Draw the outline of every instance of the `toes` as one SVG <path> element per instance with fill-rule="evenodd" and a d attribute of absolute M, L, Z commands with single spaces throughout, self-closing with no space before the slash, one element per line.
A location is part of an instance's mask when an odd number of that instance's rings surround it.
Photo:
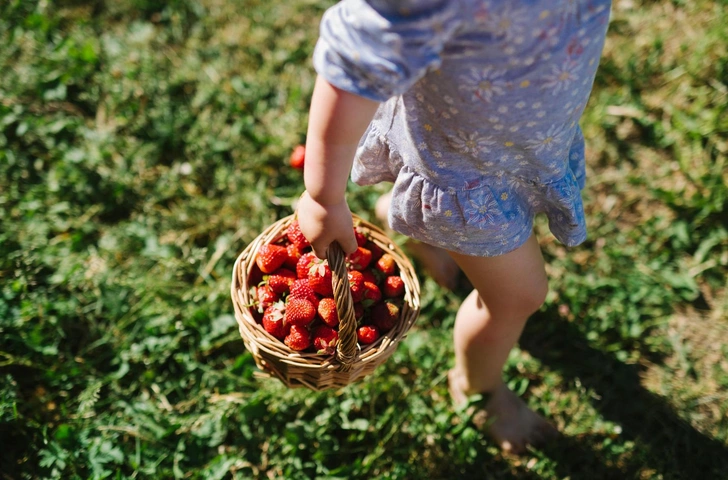
<path fill-rule="evenodd" d="M 501 449 L 504 453 L 514 455 L 521 455 L 527 452 L 526 446 L 527 446 L 525 442 L 513 441 L 505 440 L 500 443 Z"/>

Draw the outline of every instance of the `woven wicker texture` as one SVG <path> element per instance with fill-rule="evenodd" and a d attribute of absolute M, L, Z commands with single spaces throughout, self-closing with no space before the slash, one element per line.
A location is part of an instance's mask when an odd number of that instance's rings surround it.
<path fill-rule="evenodd" d="M 419 284 L 411 263 L 398 246 L 393 243 L 382 230 L 353 214 L 353 218 L 359 229 L 367 233 L 370 239 L 386 252 L 394 257 L 405 285 L 405 295 L 398 322 L 374 343 L 360 348 L 357 342 L 354 310 L 347 276 L 344 252 L 336 243 L 329 248 L 327 255 L 333 278 L 334 295 L 340 320 L 339 341 L 335 355 L 296 352 L 264 330 L 254 317 L 250 306 L 254 304 L 248 279 L 253 268 L 258 250 L 262 245 L 276 242 L 286 236 L 286 230 L 296 216 L 292 215 L 276 222 L 263 231 L 238 257 L 233 268 L 231 294 L 240 333 L 247 349 L 251 353 L 262 372 L 260 376 L 278 378 L 290 388 L 305 387 L 317 391 L 342 387 L 355 382 L 370 374 L 393 354 L 398 343 L 402 340 L 417 318 L 420 309 Z"/>

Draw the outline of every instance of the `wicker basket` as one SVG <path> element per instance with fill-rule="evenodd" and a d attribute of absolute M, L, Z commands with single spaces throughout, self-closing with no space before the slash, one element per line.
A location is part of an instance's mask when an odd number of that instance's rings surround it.
<path fill-rule="evenodd" d="M 240 333 L 246 347 L 253 356 L 264 377 L 275 376 L 291 388 L 306 387 L 316 391 L 342 387 L 360 380 L 389 358 L 414 323 L 419 313 L 419 284 L 412 265 L 400 248 L 393 243 L 382 230 L 353 214 L 354 220 L 361 230 L 368 231 L 370 240 L 394 257 L 405 285 L 405 294 L 399 320 L 392 329 L 385 333 L 374 343 L 360 348 L 357 342 L 355 315 L 347 275 L 344 253 L 337 243 L 331 245 L 327 253 L 333 279 L 334 295 L 340 319 L 338 347 L 334 355 L 296 352 L 264 330 L 254 317 L 250 305 L 254 304 L 248 279 L 254 265 L 258 249 L 264 244 L 276 242 L 285 236 L 288 227 L 296 215 L 291 215 L 271 225 L 263 232 L 238 256 L 233 268 L 231 293 Z"/>

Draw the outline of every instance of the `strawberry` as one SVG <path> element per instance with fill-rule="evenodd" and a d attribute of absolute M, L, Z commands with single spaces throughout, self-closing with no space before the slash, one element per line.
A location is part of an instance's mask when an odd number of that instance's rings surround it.
<path fill-rule="evenodd" d="M 333 296 L 332 275 L 327 261 L 323 260 L 316 260 L 308 272 L 308 280 L 311 287 L 315 292 L 325 297 L 329 297 Z"/>
<path fill-rule="evenodd" d="M 363 274 L 360 271 L 354 270 L 347 272 L 352 298 L 354 302 L 359 302 L 363 300 L 364 294 L 364 282 L 365 282 Z"/>
<path fill-rule="evenodd" d="M 375 274 L 370 270 L 365 270 L 361 272 L 364 278 L 365 282 L 370 282 L 376 284 L 378 283 L 378 280 Z"/>
<path fill-rule="evenodd" d="M 261 312 L 265 311 L 269 307 L 280 299 L 280 296 L 275 292 L 267 285 L 260 285 L 256 290 L 256 294 L 258 307 Z"/>
<path fill-rule="evenodd" d="M 303 169 L 305 161 L 305 145 L 297 145 L 293 150 L 290 156 L 289 161 L 291 167 L 298 169 Z"/>
<path fill-rule="evenodd" d="M 358 227 L 354 227 L 354 232 L 358 246 L 360 247 L 364 247 L 368 241 L 367 237 L 364 233 L 360 231 Z"/>
<path fill-rule="evenodd" d="M 302 279 L 307 279 L 309 271 L 314 262 L 318 260 L 313 252 L 309 252 L 301 255 L 298 261 L 296 266 L 297 278 Z"/>
<path fill-rule="evenodd" d="M 392 298 L 400 297 L 404 295 L 405 291 L 405 287 L 403 279 L 399 276 L 388 276 L 384 281 L 382 288 L 382 292 L 385 297 Z"/>
<path fill-rule="evenodd" d="M 283 306 L 281 303 L 277 303 L 268 307 L 265 311 L 262 318 L 262 324 L 264 329 L 273 336 L 281 340 L 284 339 L 288 332 L 288 329 L 284 323 Z"/>
<path fill-rule="evenodd" d="M 366 325 L 358 328 L 357 331 L 357 335 L 358 341 L 362 344 L 371 344 L 375 342 L 379 338 L 380 334 L 378 327 L 374 325 Z"/>
<path fill-rule="evenodd" d="M 311 288 L 307 279 L 296 279 L 290 289 L 289 299 L 292 298 L 300 298 L 305 299 L 311 302 L 315 309 L 317 308 L 319 303 L 319 299 Z"/>
<path fill-rule="evenodd" d="M 374 306 L 372 310 L 372 321 L 383 333 L 394 327 L 399 317 L 400 310 L 397 305 L 389 301 L 385 301 Z"/>
<path fill-rule="evenodd" d="M 290 330 L 284 339 L 284 343 L 293 350 L 298 351 L 302 351 L 310 347 L 311 343 L 311 336 L 308 329 L 306 327 L 298 325 L 290 325 Z"/>
<path fill-rule="evenodd" d="M 385 253 L 383 249 L 375 243 L 373 241 L 369 241 L 365 246 L 365 248 L 366 248 L 372 252 L 372 261 L 376 261 Z"/>
<path fill-rule="evenodd" d="M 290 289 L 296 279 L 296 275 L 293 271 L 283 268 L 281 268 L 268 275 L 267 282 L 268 286 L 275 292 L 279 294 L 287 293 Z"/>
<path fill-rule="evenodd" d="M 365 306 L 369 306 L 379 302 L 382 298 L 381 291 L 377 285 L 371 282 L 366 281 L 364 284 L 364 298 L 362 302 Z"/>
<path fill-rule="evenodd" d="M 384 275 L 389 276 L 394 275 L 396 272 L 397 265 L 395 260 L 393 256 L 387 253 L 385 253 L 376 261 L 375 266 L 376 269 L 384 274 Z"/>
<path fill-rule="evenodd" d="M 371 251 L 362 247 L 358 247 L 357 250 L 348 256 L 348 260 L 351 267 L 355 270 L 363 270 L 370 264 L 372 257 Z"/>
<path fill-rule="evenodd" d="M 360 320 L 363 318 L 365 311 L 364 307 L 362 303 L 359 302 L 354 304 L 354 310 L 355 318 L 356 320 Z"/>
<path fill-rule="evenodd" d="M 248 283 L 251 285 L 256 285 L 260 284 L 263 280 L 264 275 L 256 263 L 256 264 L 252 266 L 251 271 L 248 277 Z"/>
<path fill-rule="evenodd" d="M 339 336 L 337 331 L 328 326 L 320 325 L 313 332 L 313 345 L 318 354 L 334 354 L 339 337 Z"/>
<path fill-rule="evenodd" d="M 295 244 L 299 251 L 303 251 L 308 247 L 310 247 L 310 243 L 303 234 L 300 229 L 300 226 L 298 220 L 293 220 L 289 225 L 286 231 L 286 235 L 291 244 Z"/>
<path fill-rule="evenodd" d="M 290 298 L 285 307 L 284 322 L 288 325 L 292 325 L 307 326 L 312 322 L 316 314 L 316 310 L 313 306 L 310 301 L 298 298 Z"/>
<path fill-rule="evenodd" d="M 286 248 L 287 250 L 287 258 L 285 262 L 284 261 L 284 266 L 292 270 L 296 270 L 297 263 L 301 256 L 302 252 L 295 244 L 289 243 Z"/>
<path fill-rule="evenodd" d="M 335 327 L 339 325 L 339 319 L 336 307 L 336 303 L 334 299 L 330 297 L 322 298 L 318 306 L 318 314 L 324 323 L 330 327 Z"/>
<path fill-rule="evenodd" d="M 272 273 L 282 266 L 285 262 L 288 255 L 286 247 L 273 244 L 265 244 L 260 247 L 256 259 L 256 263 L 263 273 Z"/>

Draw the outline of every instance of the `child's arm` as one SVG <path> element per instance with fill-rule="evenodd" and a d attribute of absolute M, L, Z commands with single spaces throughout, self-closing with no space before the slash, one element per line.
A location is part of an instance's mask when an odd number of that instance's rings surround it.
<path fill-rule="evenodd" d="M 319 76 L 315 84 L 310 111 L 306 148 L 306 162 L 304 172 L 306 191 L 298 205 L 298 219 L 302 232 L 311 243 L 315 254 L 320 258 L 325 258 L 327 246 L 335 240 L 347 254 L 354 252 L 357 247 L 350 211 L 345 196 L 346 188 L 354 157 L 359 141 L 373 117 L 379 103 L 338 89 Z"/>

